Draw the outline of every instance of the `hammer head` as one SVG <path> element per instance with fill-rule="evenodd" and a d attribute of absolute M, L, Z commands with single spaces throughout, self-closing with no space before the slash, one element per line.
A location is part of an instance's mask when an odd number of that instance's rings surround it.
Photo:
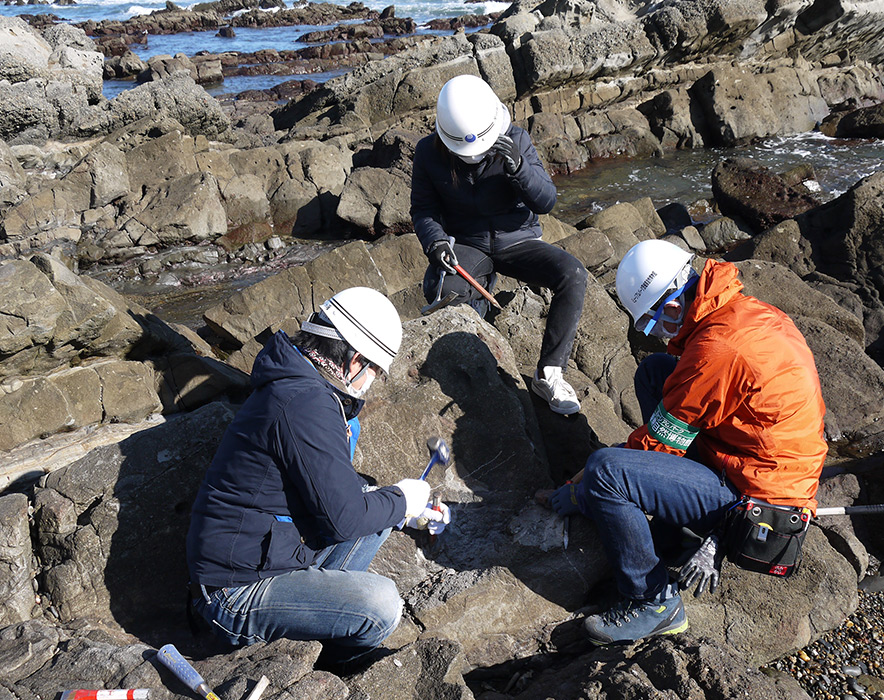
<path fill-rule="evenodd" d="M 450 450 L 446 442 L 441 437 L 430 437 L 427 441 L 427 446 L 430 453 L 431 457 L 435 457 L 437 461 L 443 464 L 447 464 L 450 460 Z"/>

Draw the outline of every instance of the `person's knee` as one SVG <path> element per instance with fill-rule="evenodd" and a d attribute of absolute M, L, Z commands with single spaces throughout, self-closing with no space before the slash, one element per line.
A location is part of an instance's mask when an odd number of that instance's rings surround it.
<path fill-rule="evenodd" d="M 621 448 L 602 448 L 592 453 L 587 461 L 581 483 L 585 497 L 590 501 L 596 495 L 602 492 L 610 491 L 616 485 L 622 483 L 622 463 L 617 458 Z"/>
<path fill-rule="evenodd" d="M 584 295 L 588 279 L 588 272 L 581 262 L 574 257 L 563 269 L 559 290 L 568 292 L 582 297 Z"/>
<path fill-rule="evenodd" d="M 365 623 L 357 636 L 366 644 L 374 646 L 378 645 L 395 630 L 401 619 L 403 604 L 395 584 L 392 580 L 381 576 L 375 576 L 370 585 L 364 586 L 364 598 L 362 602 L 362 613 L 365 619 Z"/>

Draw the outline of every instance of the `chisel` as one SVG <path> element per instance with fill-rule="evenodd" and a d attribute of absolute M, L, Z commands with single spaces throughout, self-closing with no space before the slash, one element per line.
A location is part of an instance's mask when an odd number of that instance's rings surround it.
<path fill-rule="evenodd" d="M 211 690 L 203 678 L 196 670 L 178 651 L 173 644 L 167 644 L 158 651 L 158 657 L 162 664 L 171 670 L 179 680 L 196 693 L 207 700 L 221 700 L 218 696 Z"/>

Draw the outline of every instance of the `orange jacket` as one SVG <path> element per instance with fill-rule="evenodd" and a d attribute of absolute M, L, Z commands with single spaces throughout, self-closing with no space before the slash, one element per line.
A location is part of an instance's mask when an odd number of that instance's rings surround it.
<path fill-rule="evenodd" d="M 625 445 L 630 448 L 683 454 L 693 436 L 698 445 L 700 458 L 705 464 L 723 471 L 740 492 L 772 503 L 816 508 L 815 494 L 827 449 L 823 434 L 825 408 L 813 356 L 802 335 L 787 315 L 770 305 L 743 294 L 735 265 L 708 260 L 697 284 L 697 294 L 686 315 L 681 331 L 669 344 L 668 352 L 681 358 L 663 386 L 663 399 L 648 424 L 633 431 Z"/>

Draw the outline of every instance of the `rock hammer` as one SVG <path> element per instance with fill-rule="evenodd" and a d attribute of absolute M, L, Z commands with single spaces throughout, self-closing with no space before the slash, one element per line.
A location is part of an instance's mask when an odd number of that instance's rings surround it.
<path fill-rule="evenodd" d="M 447 444 L 441 437 L 430 437 L 427 441 L 427 446 L 431 456 L 429 461 L 420 478 L 425 481 L 433 466 L 437 463 L 447 464 L 450 460 L 451 454 Z"/>

